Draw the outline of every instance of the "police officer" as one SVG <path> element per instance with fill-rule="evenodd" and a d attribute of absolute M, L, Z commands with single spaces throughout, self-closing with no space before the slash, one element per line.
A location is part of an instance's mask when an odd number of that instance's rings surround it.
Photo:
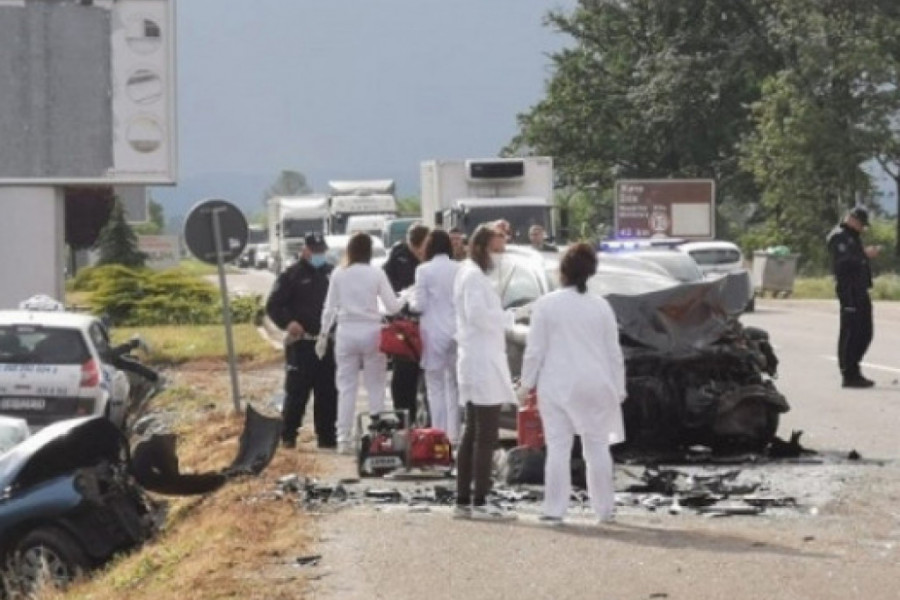
<path fill-rule="evenodd" d="M 843 387 L 854 388 L 869 388 L 875 384 L 861 374 L 860 363 L 873 337 L 872 306 L 868 291 L 872 286 L 872 278 L 869 260 L 874 258 L 880 253 L 880 246 L 863 246 L 860 235 L 869 223 L 868 213 L 863 207 L 856 207 L 847 214 L 844 219 L 827 237 L 827 244 L 832 260 L 832 265 L 840 308 L 840 330 L 838 346 L 838 360 L 843 379 Z"/>
<path fill-rule="evenodd" d="M 429 231 L 428 227 L 420 223 L 414 223 L 409 227 L 405 240 L 396 243 L 391 249 L 383 268 L 395 293 L 399 292 L 414 285 L 416 268 L 425 258 L 425 242 Z M 417 362 L 394 358 L 393 363 L 393 374 L 391 380 L 391 396 L 395 410 L 408 410 L 411 421 L 415 422 L 416 414 L 416 401 L 421 370 Z"/>
<path fill-rule="evenodd" d="M 310 391 L 314 393 L 314 423 L 318 446 L 322 448 L 336 448 L 336 434 L 337 393 L 335 383 L 335 364 L 333 343 L 328 344 L 328 349 L 320 360 L 315 349 L 324 304 L 333 267 L 326 260 L 327 245 L 322 235 L 316 233 L 305 236 L 305 245 L 297 262 L 281 274 L 276 281 L 266 303 L 266 311 L 270 319 L 281 329 L 285 330 L 285 360 L 286 364 L 285 397 L 282 412 L 283 420 L 282 443 L 284 447 L 295 448 L 298 430 L 301 426 Z"/>

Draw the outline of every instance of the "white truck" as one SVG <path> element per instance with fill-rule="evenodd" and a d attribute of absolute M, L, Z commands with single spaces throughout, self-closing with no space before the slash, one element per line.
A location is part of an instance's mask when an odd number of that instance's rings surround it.
<path fill-rule="evenodd" d="M 555 236 L 556 230 L 553 210 L 553 166 L 551 157 L 524 157 L 516 158 L 429 160 L 421 162 L 421 205 L 423 222 L 430 227 L 441 226 L 446 229 L 457 227 L 469 236 L 480 223 L 503 219 L 510 223 L 515 243 L 528 244 L 528 229 L 535 224 L 543 226 L 549 236 Z"/>
<path fill-rule="evenodd" d="M 305 236 L 310 233 L 325 234 L 329 232 L 328 226 L 331 215 L 329 196 L 319 194 L 302 196 L 282 196 L 270 198 L 268 202 L 269 242 L 272 269 L 277 274 L 294 262 L 303 246 Z"/>
<path fill-rule="evenodd" d="M 384 219 L 396 216 L 397 210 L 397 205 L 394 193 L 395 185 L 393 180 L 347 180 L 343 181 L 329 181 L 330 217 L 330 234 L 348 234 L 348 221 L 352 217 L 357 217 L 367 215 L 381 215 Z"/>

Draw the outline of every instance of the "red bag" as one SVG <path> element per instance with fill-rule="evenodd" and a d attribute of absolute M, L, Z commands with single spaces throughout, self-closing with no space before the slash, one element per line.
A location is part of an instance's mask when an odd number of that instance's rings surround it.
<path fill-rule="evenodd" d="M 418 322 L 409 319 L 399 318 L 390 322 L 382 327 L 380 338 L 379 350 L 388 355 L 416 362 L 420 361 L 422 346 Z"/>
<path fill-rule="evenodd" d="M 537 402 L 536 394 L 532 391 L 524 406 L 520 407 L 517 414 L 517 441 L 518 445 L 537 449 L 543 448 L 545 445 L 543 426 L 537 406 Z"/>

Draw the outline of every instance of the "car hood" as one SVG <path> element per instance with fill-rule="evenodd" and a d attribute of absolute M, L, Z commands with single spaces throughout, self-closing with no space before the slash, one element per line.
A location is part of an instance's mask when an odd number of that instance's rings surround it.
<path fill-rule="evenodd" d="M 47 426 L 0 456 L 0 492 L 14 486 L 28 486 L 61 475 L 73 472 L 79 468 L 105 459 L 111 462 L 128 461 L 128 451 L 126 440 L 115 426 L 107 418 L 96 416 L 60 421 Z"/>
<path fill-rule="evenodd" d="M 650 348 L 663 353 L 683 353 L 705 349 L 719 341 L 729 329 L 735 316 L 742 311 L 746 302 L 746 283 L 739 273 L 714 280 L 677 285 L 643 294 L 605 294 L 616 315 L 623 343 Z"/>

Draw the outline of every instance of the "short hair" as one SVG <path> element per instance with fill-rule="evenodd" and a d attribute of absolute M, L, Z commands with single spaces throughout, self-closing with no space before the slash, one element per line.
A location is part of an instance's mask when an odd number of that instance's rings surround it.
<path fill-rule="evenodd" d="M 538 224 L 535 224 L 531 225 L 528 231 L 529 235 L 530 235 L 535 232 L 540 231 L 545 232 L 545 227 L 544 229 L 543 225 Z"/>
<path fill-rule="evenodd" d="M 586 281 L 596 272 L 598 261 L 592 245 L 582 242 L 570 246 L 565 253 L 560 264 L 560 273 L 564 286 L 575 286 L 579 293 L 584 293 L 586 289 Z"/>
<path fill-rule="evenodd" d="M 435 229 L 430 232 L 426 239 L 425 246 L 425 254 L 426 260 L 430 260 L 440 254 L 445 254 L 452 257 L 452 243 L 448 233 L 439 229 Z"/>
<path fill-rule="evenodd" d="M 494 236 L 504 236 L 505 234 L 496 227 L 494 223 L 481 224 L 476 228 L 471 237 L 469 243 L 469 254 L 471 259 L 485 272 L 492 266 L 489 247 L 490 243 Z"/>
<path fill-rule="evenodd" d="M 345 260 L 348 266 L 356 263 L 365 264 L 370 263 L 372 256 L 372 239 L 370 235 L 364 232 L 357 232 L 352 234 L 347 244 Z"/>
<path fill-rule="evenodd" d="M 452 234 L 463 234 L 463 231 L 458 226 L 454 226 L 449 229 L 449 233 Z"/>
<path fill-rule="evenodd" d="M 407 241 L 412 247 L 417 248 L 423 244 L 430 231 L 427 226 L 419 222 L 412 223 L 407 231 Z"/>

